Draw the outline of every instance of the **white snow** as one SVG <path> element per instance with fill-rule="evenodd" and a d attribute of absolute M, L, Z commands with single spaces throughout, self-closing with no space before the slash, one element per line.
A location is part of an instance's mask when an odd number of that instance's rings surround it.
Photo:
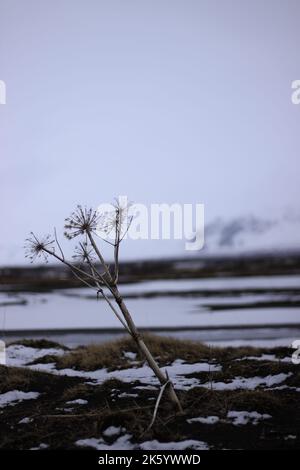
<path fill-rule="evenodd" d="M 92 438 L 79 440 L 74 443 L 78 446 L 88 447 L 92 447 L 98 450 L 130 450 L 134 449 L 151 450 L 184 450 L 188 449 L 201 450 L 208 450 L 209 448 L 207 444 L 204 441 L 188 440 L 176 442 L 160 442 L 156 440 L 148 441 L 138 444 L 139 443 L 133 444 L 130 440 L 132 436 L 128 434 L 124 435 L 119 437 L 115 442 L 111 444 L 107 444 L 103 439 Z"/>
<path fill-rule="evenodd" d="M 268 414 L 261 414 L 255 411 L 250 412 L 246 411 L 230 411 L 227 415 L 227 419 L 231 420 L 233 424 L 238 426 L 241 425 L 245 425 L 249 423 L 249 422 L 254 425 L 258 424 L 259 420 L 264 420 L 272 418 L 272 416 Z M 213 425 L 220 421 L 220 418 L 216 416 L 208 416 L 206 417 L 200 417 L 192 418 L 187 420 L 188 423 L 196 423 L 198 422 L 204 424 L 209 424 Z"/>
<path fill-rule="evenodd" d="M 50 348 L 44 348 L 42 349 L 29 347 L 21 345 L 15 344 L 16 345 L 11 345 L 6 348 L 7 362 L 7 366 L 22 366 L 34 361 L 34 360 L 38 359 L 47 355 L 51 355 L 58 356 L 62 355 L 66 352 L 62 349 Z"/>
<path fill-rule="evenodd" d="M 137 354 L 133 352 L 123 352 L 123 356 L 128 359 L 132 361 L 136 360 Z"/>
<path fill-rule="evenodd" d="M 204 441 L 189 440 L 174 442 L 160 442 L 156 440 L 147 441 L 139 445 L 139 448 L 143 450 L 184 450 L 188 449 L 201 450 L 208 450 L 209 446 Z"/>
<path fill-rule="evenodd" d="M 235 426 L 245 425 L 249 423 L 249 422 L 254 425 L 257 425 L 260 420 L 272 419 L 272 416 L 268 414 L 261 414 L 255 411 L 250 412 L 244 411 L 230 411 L 227 415 L 228 419 L 232 420 L 232 424 L 237 425 Z"/>
<path fill-rule="evenodd" d="M 275 356 L 276 355 L 268 354 L 263 354 L 260 356 L 246 356 L 240 359 L 235 359 L 238 361 L 250 360 L 261 361 L 281 362 L 282 363 L 291 363 L 291 357 L 280 358 Z"/>
<path fill-rule="evenodd" d="M 105 430 L 103 432 L 103 436 L 107 437 L 111 437 L 116 435 L 120 435 L 121 433 L 127 431 L 123 428 L 114 426 L 110 426 Z"/>
<path fill-rule="evenodd" d="M 68 401 L 65 403 L 69 405 L 73 404 L 84 405 L 88 404 L 88 401 L 84 399 L 76 399 L 74 400 Z"/>
<path fill-rule="evenodd" d="M 285 332 L 283 334 L 281 328 L 277 329 L 268 328 L 261 330 L 253 329 L 250 334 L 254 336 L 259 332 L 271 336 L 267 339 L 255 339 L 251 338 L 245 339 L 238 339 L 216 340 L 203 341 L 203 343 L 213 347 L 237 347 L 250 346 L 256 348 L 265 348 L 286 347 L 290 347 L 295 339 L 295 336 L 287 336 Z M 293 335 L 293 330 L 290 328 L 288 332 L 289 335 Z M 240 329 L 238 333 L 243 332 Z M 276 334 L 280 337 L 275 337 Z M 282 337 L 279 336 L 282 335 Z"/>
<path fill-rule="evenodd" d="M 37 392 L 26 392 L 15 390 L 0 394 L 0 408 L 2 408 L 9 405 L 13 406 L 20 402 L 24 400 L 28 400 L 35 399 L 41 394 Z"/>
<path fill-rule="evenodd" d="M 203 424 L 215 424 L 220 421 L 220 418 L 216 416 L 209 416 L 205 417 L 200 417 L 192 418 L 187 420 L 188 423 L 192 423 L 199 422 Z"/>
<path fill-rule="evenodd" d="M 136 368 L 133 367 L 121 370 L 117 370 L 108 372 L 105 368 L 94 371 L 83 371 L 71 369 L 66 369 L 56 370 L 54 363 L 48 364 L 36 364 L 28 367 L 34 370 L 50 372 L 60 375 L 64 375 L 76 377 L 82 377 L 93 381 L 92 384 L 100 384 L 109 379 L 115 378 L 124 382 L 129 383 L 137 381 L 147 385 L 158 385 L 157 380 L 153 373 L 152 369 L 146 365 Z M 176 389 L 185 390 L 200 384 L 199 380 L 191 377 L 185 377 L 185 375 L 200 372 L 211 372 L 221 370 L 221 366 L 216 364 L 201 363 L 187 364 L 181 359 L 178 359 L 165 368 L 174 384 Z"/>
<path fill-rule="evenodd" d="M 246 389 L 253 390 L 259 386 L 271 387 L 276 384 L 278 384 L 282 382 L 292 375 L 292 373 L 282 373 L 275 375 L 271 375 L 264 377 L 249 377 L 251 378 L 236 377 L 230 382 L 226 383 L 222 382 L 209 382 L 202 385 L 201 386 L 211 389 L 218 390 L 227 390 Z"/>
<path fill-rule="evenodd" d="M 49 445 L 44 443 L 41 443 L 39 446 L 31 448 L 30 450 L 43 450 L 49 448 Z"/>
<path fill-rule="evenodd" d="M 157 387 L 156 386 L 148 385 L 145 385 L 141 386 L 136 386 L 133 388 L 140 390 L 138 389 L 145 390 L 153 390 L 151 391 L 157 390 Z"/>
<path fill-rule="evenodd" d="M 205 244 L 204 254 L 223 255 L 235 255 L 259 253 L 276 253 L 284 251 L 294 250 L 299 251 L 300 247 L 299 237 L 300 221 L 299 214 L 292 209 L 291 211 L 286 211 L 276 214 L 276 217 L 263 218 L 245 214 L 239 217 L 223 219 L 222 217 L 214 219 L 206 228 L 207 232 Z"/>
<path fill-rule="evenodd" d="M 260 420 L 273 418 L 272 416 L 267 414 L 261 414 L 256 411 L 229 411 L 227 414 L 227 419 L 231 420 L 235 426 L 239 426 L 244 425 L 250 423 L 256 425 Z M 227 420 L 222 420 L 217 416 L 208 416 L 204 417 L 200 416 L 199 418 L 192 418 L 187 420 L 188 423 L 217 424 L 220 421 L 225 421 Z"/>
<path fill-rule="evenodd" d="M 115 442 L 111 444 L 107 444 L 103 439 L 92 438 L 79 440 L 74 443 L 78 446 L 87 447 L 92 447 L 98 450 L 130 450 L 135 448 L 135 446 L 130 442 L 131 436 L 132 435 L 126 434 L 124 435 L 119 437 Z"/>
<path fill-rule="evenodd" d="M 248 378 L 240 377 L 236 377 L 231 381 L 227 383 L 223 382 L 209 382 L 203 383 L 197 378 L 185 376 L 195 373 L 221 371 L 221 366 L 217 364 L 200 363 L 190 364 L 184 363 L 183 359 L 178 359 L 165 368 L 167 371 L 177 390 L 187 390 L 193 387 L 199 386 L 211 389 L 220 390 L 227 390 L 246 389 L 253 390 L 259 386 L 270 387 L 281 383 L 287 379 L 293 373 L 280 373 L 276 375 L 269 375 L 265 377 L 252 377 Z M 28 367 L 32 369 L 49 372 L 59 375 L 64 375 L 84 378 L 90 381 L 89 383 L 94 385 L 100 384 L 109 379 L 115 378 L 124 382 L 129 383 L 136 381 L 140 382 L 139 388 L 158 386 L 157 379 L 150 368 L 146 365 L 108 372 L 105 368 L 94 371 L 83 371 L 71 369 L 63 369 L 59 370 L 55 369 L 55 364 L 37 364 Z"/>
<path fill-rule="evenodd" d="M 300 392 L 300 388 L 298 387 L 294 387 L 285 385 L 281 385 L 283 386 L 273 387 L 269 390 L 275 391 L 273 390 L 290 390 L 298 392 Z"/>
<path fill-rule="evenodd" d="M 126 398 L 124 397 L 132 398 L 136 398 L 140 395 L 133 393 L 128 393 L 124 392 L 118 395 L 119 398 Z"/>
<path fill-rule="evenodd" d="M 32 418 L 26 417 L 22 419 L 17 423 L 20 424 L 28 424 L 32 422 L 33 420 Z"/>

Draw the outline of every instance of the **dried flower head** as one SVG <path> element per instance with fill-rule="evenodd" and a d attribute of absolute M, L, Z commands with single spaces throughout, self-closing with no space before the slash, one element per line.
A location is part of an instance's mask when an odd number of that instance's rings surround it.
<path fill-rule="evenodd" d="M 109 237 L 114 239 L 118 230 L 120 239 L 124 235 L 128 228 L 130 224 L 132 219 L 132 215 L 129 215 L 130 204 L 125 204 L 123 205 L 117 200 L 115 204 L 112 204 L 113 208 L 111 211 L 106 211 L 99 216 L 98 228 L 98 232 L 103 234 L 105 237 Z"/>
<path fill-rule="evenodd" d="M 25 250 L 25 257 L 29 259 L 32 264 L 37 258 L 43 258 L 45 262 L 48 262 L 48 255 L 49 255 L 48 251 L 52 251 L 54 254 L 54 247 L 53 245 L 55 241 L 52 238 L 50 234 L 40 239 L 31 231 L 30 238 L 26 239 Z"/>
<path fill-rule="evenodd" d="M 96 231 L 97 226 L 99 218 L 98 213 L 91 208 L 88 209 L 78 205 L 76 210 L 71 214 L 72 215 L 65 220 L 65 236 L 69 239 L 74 238 L 87 232 L 92 232 Z"/>
<path fill-rule="evenodd" d="M 75 247 L 75 253 L 72 258 L 74 259 L 76 263 L 81 264 L 83 264 L 89 262 L 94 263 L 96 259 L 95 256 L 94 250 L 92 246 L 86 242 L 84 242 L 79 244 L 79 245 Z"/>

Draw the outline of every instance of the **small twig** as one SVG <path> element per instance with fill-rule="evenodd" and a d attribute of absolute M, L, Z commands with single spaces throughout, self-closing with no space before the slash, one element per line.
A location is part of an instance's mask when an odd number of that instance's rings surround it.
<path fill-rule="evenodd" d="M 94 281 L 94 277 L 89 274 L 78 267 L 69 262 L 54 252 L 46 248 L 43 248 L 43 252 L 44 251 L 49 255 L 54 257 L 61 262 L 67 266 L 72 270 L 70 271 L 75 271 Z"/>
<path fill-rule="evenodd" d="M 103 276 L 106 273 L 103 273 L 103 275 L 98 272 L 95 266 L 92 262 L 90 258 L 89 254 L 84 244 L 80 242 L 79 245 L 80 246 L 83 253 L 84 253 L 85 259 L 90 268 L 95 284 L 99 287 L 99 282 L 103 284 L 105 286 L 111 291 L 111 289 L 109 285 Z M 98 278 L 99 280 L 96 279 Z"/>
<path fill-rule="evenodd" d="M 133 220 L 133 216 L 131 216 L 128 224 L 127 225 L 126 231 L 125 229 L 123 236 L 120 239 L 120 243 L 121 243 L 128 232 L 130 228 L 131 224 Z"/>
<path fill-rule="evenodd" d="M 115 245 L 115 243 L 110 241 L 105 238 L 101 236 L 97 233 L 95 235 L 100 239 L 106 243 L 107 243 L 112 246 L 114 247 Z"/>
<path fill-rule="evenodd" d="M 110 272 L 108 266 L 107 266 L 103 257 L 101 253 L 98 248 L 97 244 L 96 244 L 90 231 L 88 229 L 86 232 L 91 244 L 92 245 L 94 250 L 98 257 L 100 262 L 103 267 L 104 270 L 107 275 L 109 282 L 112 282 L 112 280 Z"/>
<path fill-rule="evenodd" d="M 152 427 L 156 419 L 157 414 L 160 402 L 162 398 L 164 392 L 167 387 L 167 386 L 171 384 L 170 380 L 168 379 L 161 387 L 160 392 L 157 399 L 154 410 L 152 419 L 148 427 L 145 432 L 149 431 Z"/>
<path fill-rule="evenodd" d="M 56 229 L 54 226 L 54 234 L 56 243 L 59 249 L 63 260 L 65 260 L 64 254 L 60 244 L 58 240 Z"/>
<path fill-rule="evenodd" d="M 98 292 L 97 288 L 78 275 L 72 268 L 71 269 L 70 267 L 71 271 L 76 278 L 82 282 L 87 286 L 92 289 L 97 291 Z"/>

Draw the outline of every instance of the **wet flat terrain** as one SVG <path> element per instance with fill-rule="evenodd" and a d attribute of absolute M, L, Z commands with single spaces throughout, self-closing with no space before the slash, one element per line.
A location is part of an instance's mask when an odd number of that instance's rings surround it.
<path fill-rule="evenodd" d="M 300 275 L 274 275 L 269 276 L 229 277 L 145 281 L 121 285 L 120 289 L 137 324 L 141 328 L 181 336 L 212 342 L 218 341 L 255 340 L 284 340 L 283 344 L 288 346 L 292 340 L 300 336 Z M 95 340 L 99 341 L 107 339 L 107 333 L 111 339 L 114 333 L 122 331 L 117 319 L 112 315 L 105 302 L 99 299 L 93 291 L 85 288 L 70 288 L 39 292 L 0 292 L 0 323 L 2 327 L 2 334 L 14 337 L 32 337 L 33 331 L 42 330 L 39 336 L 52 335 L 53 339 L 69 343 L 86 344 Z"/>

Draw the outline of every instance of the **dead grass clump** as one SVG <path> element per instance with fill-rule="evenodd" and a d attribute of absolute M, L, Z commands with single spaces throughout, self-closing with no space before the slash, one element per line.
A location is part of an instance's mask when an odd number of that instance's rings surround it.
<path fill-rule="evenodd" d="M 9 344 L 10 345 L 21 345 L 38 349 L 48 349 L 52 348 L 59 349 L 68 350 L 68 348 L 67 347 L 56 342 L 51 341 L 46 339 L 25 339 L 21 340 L 15 341 Z"/>
<path fill-rule="evenodd" d="M 238 390 L 231 394 L 230 399 L 229 405 L 231 410 L 250 411 L 256 411 L 260 413 L 268 413 L 272 415 L 276 414 L 282 406 L 282 395 L 277 395 L 271 392 L 259 390 L 250 391 L 248 390 Z"/>
<path fill-rule="evenodd" d="M 264 360 L 260 363 L 252 361 L 236 361 L 236 359 L 242 359 L 248 356 L 259 356 L 265 352 L 265 349 L 247 347 L 235 348 L 213 348 L 198 342 L 186 340 L 181 340 L 169 337 L 151 334 L 144 334 L 146 342 L 160 366 L 167 365 L 180 358 L 190 363 L 205 361 L 216 361 L 227 367 L 232 367 L 232 371 L 226 370 L 231 376 L 231 372 L 240 375 L 246 374 L 249 368 L 248 376 L 258 375 L 254 369 L 258 370 L 262 369 L 261 364 L 265 364 Z M 143 362 L 144 358 L 140 356 L 135 343 L 130 337 L 125 337 L 117 340 L 108 342 L 98 345 L 92 345 L 84 347 L 80 347 L 60 357 L 46 357 L 37 362 L 55 362 L 60 369 L 67 368 L 90 371 L 105 367 L 109 370 L 123 369 L 131 366 L 131 361 L 124 356 L 124 352 L 135 352 L 138 360 Z M 264 368 L 270 370 L 265 375 L 273 374 L 279 367 L 282 371 L 282 367 L 278 363 L 267 361 L 268 366 Z M 280 354 L 280 349 L 276 352 Z"/>
<path fill-rule="evenodd" d="M 130 366 L 129 360 L 123 356 L 123 351 L 128 350 L 129 344 L 128 346 L 129 341 L 125 340 L 117 340 L 117 341 L 96 345 L 92 345 L 85 347 L 80 347 L 62 356 L 54 358 L 58 369 L 71 368 L 78 370 L 93 371 L 102 368 L 106 368 L 109 370 L 125 368 Z"/>
<path fill-rule="evenodd" d="M 214 348 L 212 348 L 199 342 L 187 340 L 180 340 L 175 338 L 164 336 L 149 334 L 145 335 L 146 342 L 153 354 L 159 361 L 162 364 L 170 363 L 179 358 L 187 361 L 191 363 L 209 359 L 214 356 Z"/>
<path fill-rule="evenodd" d="M 275 375 L 281 373 L 288 373 L 295 370 L 297 368 L 292 364 L 285 363 L 266 361 L 247 360 L 245 361 L 234 361 L 229 363 L 225 363 L 223 366 L 222 372 L 225 378 L 235 377 L 240 376 L 248 378 L 256 376 L 263 377 L 270 375 Z"/>
<path fill-rule="evenodd" d="M 12 390 L 20 390 L 25 391 L 28 389 L 32 379 L 33 373 L 32 371 L 26 369 L 16 368 L 9 368 L 5 366 L 0 366 L 0 393 L 5 393 Z"/>
<path fill-rule="evenodd" d="M 27 363 L 27 365 L 43 364 L 47 364 L 54 363 L 54 365 L 57 361 L 57 357 L 59 356 L 53 355 L 44 355 L 46 356 L 39 357 L 30 362 Z"/>
<path fill-rule="evenodd" d="M 89 394 L 90 390 L 89 391 L 90 387 L 88 385 L 80 383 L 65 389 L 62 395 L 62 400 L 69 401 L 70 401 L 82 398 L 86 399 Z"/>
<path fill-rule="evenodd" d="M 92 345 L 85 347 L 81 347 L 62 356 L 54 358 L 58 369 L 70 368 L 89 371 L 104 368 L 111 370 L 126 368 L 131 366 L 131 361 L 124 356 L 124 352 L 134 352 L 139 354 L 135 342 L 130 338 L 124 338 L 98 345 Z M 208 360 L 212 353 L 210 348 L 200 343 L 189 341 L 183 341 L 172 338 L 158 336 L 147 334 L 145 337 L 147 344 L 160 365 L 165 365 L 179 358 L 191 362 L 197 362 L 203 360 Z M 144 361 L 144 357 L 138 356 L 137 360 Z M 44 361 L 48 361 L 44 357 Z"/>

